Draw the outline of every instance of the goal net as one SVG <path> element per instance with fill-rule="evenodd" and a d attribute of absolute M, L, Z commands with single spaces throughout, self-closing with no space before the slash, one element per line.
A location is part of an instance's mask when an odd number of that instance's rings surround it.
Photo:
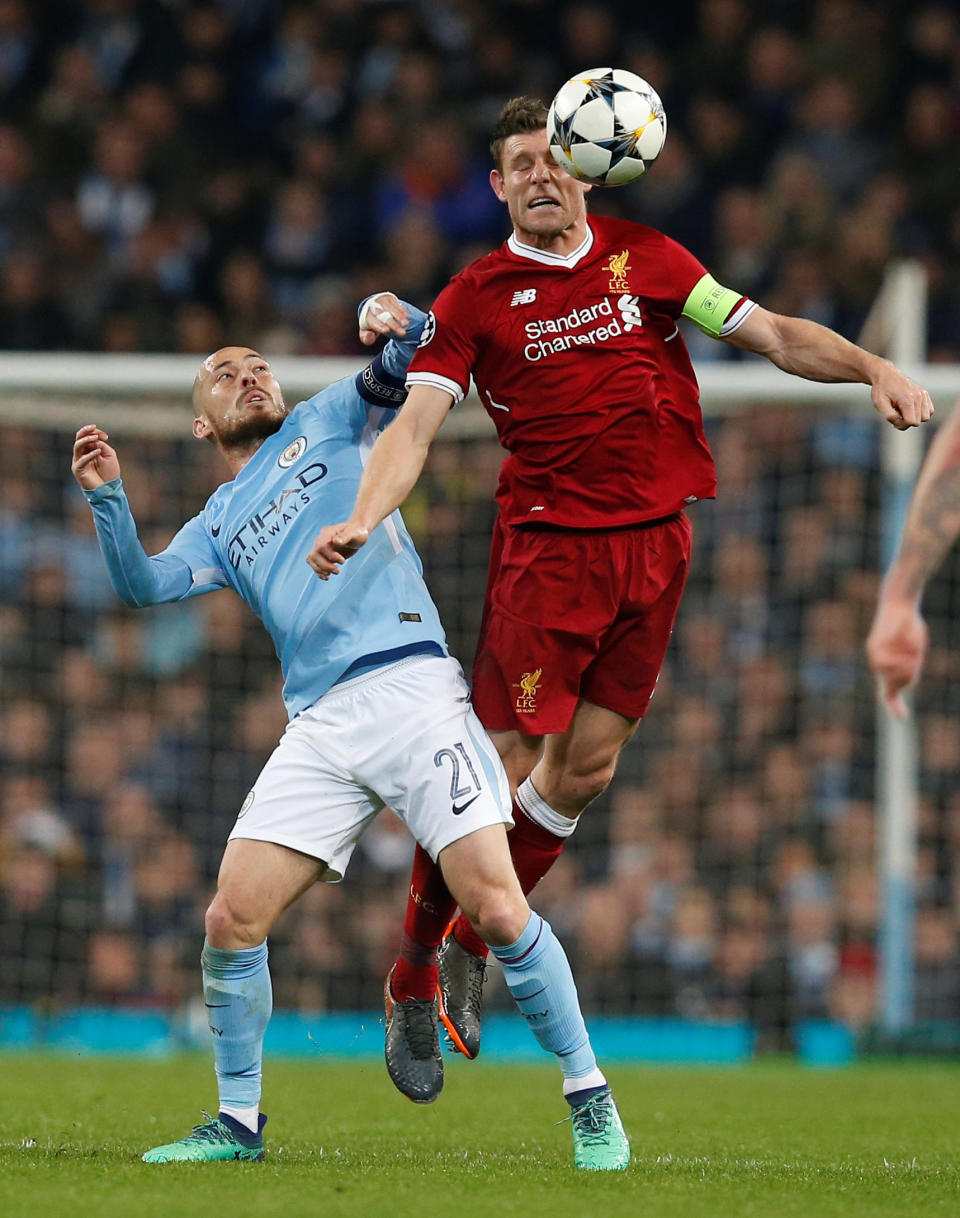
<path fill-rule="evenodd" d="M 865 388 L 808 385 L 751 362 L 700 366 L 708 433 L 719 469 L 720 498 L 694 507 L 695 560 L 671 648 L 649 715 L 625 750 L 613 786 L 586 812 L 563 857 L 532 897 L 568 947 L 586 1011 L 752 1022 L 765 1046 L 788 1046 L 800 1021 L 830 1019 L 863 1031 L 878 1019 L 882 888 L 877 859 L 878 756 L 874 692 L 862 648 L 875 601 L 885 513 L 880 424 Z M 74 430 L 94 420 L 111 432 L 145 547 L 155 553 L 226 475 L 214 450 L 190 437 L 192 359 L 14 357 L 0 381 L 0 748 L 2 752 L 0 1004 L 65 1008 L 78 1003 L 179 1008 L 195 995 L 203 910 L 227 834 L 247 791 L 284 727 L 277 663 L 268 638 L 252 614 L 228 591 L 142 612 L 121 608 L 109 588 L 86 506 L 68 471 Z M 954 1019 L 960 1000 L 956 923 L 960 796 L 953 782 L 960 750 L 960 582 L 952 559 L 931 587 L 926 604 L 933 642 L 915 716 L 918 753 L 915 947 L 913 1019 Z M 398 820 L 384 813 L 360 844 L 343 885 L 315 887 L 282 919 L 270 939 L 276 1005 L 315 1011 L 374 1009 L 400 937 L 412 843 Z M 443 428 L 405 511 L 454 652 L 468 669 L 478 633 L 500 450 L 479 404 L 467 402 Z M 311 393 L 360 361 L 286 361 L 275 366 L 290 401 Z M 958 368 L 918 369 L 944 413 L 960 385 Z M 490 1002 L 507 1004 L 494 983 Z"/>

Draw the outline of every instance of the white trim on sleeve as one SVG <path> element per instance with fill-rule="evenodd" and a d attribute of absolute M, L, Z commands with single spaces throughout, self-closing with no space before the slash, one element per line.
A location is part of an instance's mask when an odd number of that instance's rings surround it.
<path fill-rule="evenodd" d="M 733 311 L 727 318 L 720 330 L 720 337 L 725 338 L 736 331 L 756 308 L 758 303 L 746 298 Z"/>
<path fill-rule="evenodd" d="M 462 402 L 466 395 L 466 391 L 457 382 L 438 373 L 426 372 L 416 372 L 407 374 L 405 385 L 407 389 L 415 385 L 428 385 L 448 393 L 453 397 L 453 405 Z"/>

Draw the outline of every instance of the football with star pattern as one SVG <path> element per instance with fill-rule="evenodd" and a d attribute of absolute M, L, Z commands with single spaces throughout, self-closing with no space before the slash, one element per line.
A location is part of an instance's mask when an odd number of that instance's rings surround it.
<path fill-rule="evenodd" d="M 647 81 L 625 69 L 597 68 L 576 74 L 561 87 L 550 105 L 547 123 L 547 134 L 554 159 L 575 178 L 599 186 L 619 186 L 636 179 L 655 161 L 663 146 L 666 134 L 666 116 L 659 95 Z"/>

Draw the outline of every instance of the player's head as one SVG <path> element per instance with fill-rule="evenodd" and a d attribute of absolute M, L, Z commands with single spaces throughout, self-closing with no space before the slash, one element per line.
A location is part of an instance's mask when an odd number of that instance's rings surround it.
<path fill-rule="evenodd" d="M 575 179 L 564 171 L 551 156 L 546 133 L 547 109 L 537 98 L 517 97 L 508 102 L 501 113 L 493 134 L 490 151 L 495 165 L 490 175 L 490 183 L 497 197 L 506 204 L 515 230 L 535 237 L 548 238 L 564 232 L 585 215 L 585 195 L 590 186 Z"/>
<path fill-rule="evenodd" d="M 200 366 L 193 386 L 193 404 L 195 415 L 193 430 L 195 437 L 209 439 L 221 449 L 242 447 L 261 441 L 278 430 L 288 413 L 280 388 L 266 359 L 248 347 L 225 347 L 208 356 Z"/>

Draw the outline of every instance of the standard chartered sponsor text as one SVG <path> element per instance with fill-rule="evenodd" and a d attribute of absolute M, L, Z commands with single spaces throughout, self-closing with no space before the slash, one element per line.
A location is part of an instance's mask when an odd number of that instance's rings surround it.
<path fill-rule="evenodd" d="M 524 327 L 527 337 L 532 340 L 524 348 L 524 354 L 527 361 L 536 362 L 556 353 L 563 352 L 574 346 L 592 345 L 621 335 L 623 331 L 618 320 L 614 319 L 608 323 L 581 333 L 570 333 L 575 329 L 595 321 L 602 316 L 613 317 L 613 309 L 607 297 L 596 304 L 585 308 L 576 309 L 558 318 L 537 319 L 526 323 Z M 551 334 L 559 336 L 552 339 L 546 339 L 542 336 Z"/>

